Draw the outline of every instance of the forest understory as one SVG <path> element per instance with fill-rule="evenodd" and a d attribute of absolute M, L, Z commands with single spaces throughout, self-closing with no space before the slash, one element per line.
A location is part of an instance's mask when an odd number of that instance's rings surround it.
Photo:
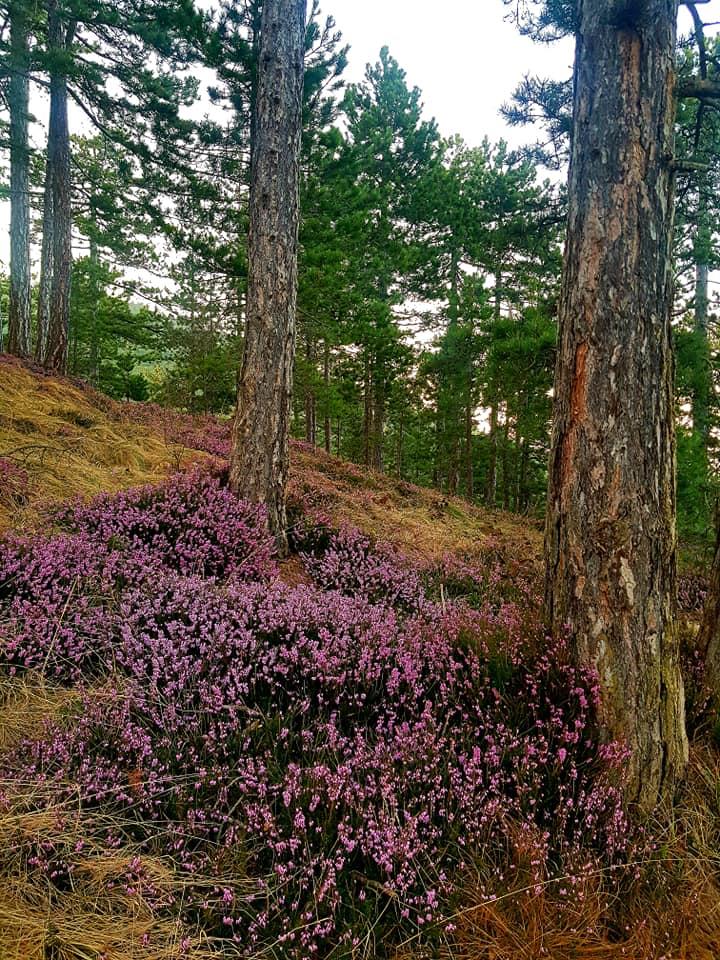
<path fill-rule="evenodd" d="M 290 488 L 291 556 L 278 563 L 259 509 L 236 499 L 225 487 L 230 424 L 211 417 L 191 417 L 146 404 L 119 404 L 81 385 L 33 371 L 31 366 L 3 357 L 0 426 L 4 539 L 0 553 L 2 664 L 0 831 L 0 956 L 5 960 L 163 960 L 176 957 L 585 958 L 716 959 L 720 930 L 720 758 L 704 705 L 691 638 L 707 583 L 689 567 L 679 581 L 689 721 L 694 737 L 689 773 L 674 804 L 641 829 L 622 800 L 623 750 L 598 742 L 593 718 L 598 692 L 593 674 L 572 666 L 563 642 L 546 638 L 540 619 L 541 530 L 534 522 L 398 481 L 295 443 Z"/>

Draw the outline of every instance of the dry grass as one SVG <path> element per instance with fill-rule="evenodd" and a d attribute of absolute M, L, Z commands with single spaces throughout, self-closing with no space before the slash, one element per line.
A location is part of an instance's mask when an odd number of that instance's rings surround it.
<path fill-rule="evenodd" d="M 456 918 L 456 942 L 444 960 L 641 960 L 717 960 L 720 955 L 720 763 L 716 754 L 703 749 L 693 751 L 687 779 L 677 804 L 648 827 L 654 846 L 653 852 L 627 866 L 593 876 L 574 889 L 562 879 L 536 887 L 520 882 L 489 903 L 468 888 Z"/>
<path fill-rule="evenodd" d="M 312 452 L 303 447 L 293 449 L 291 477 L 291 494 L 295 492 L 319 509 L 331 515 L 336 522 L 344 521 L 360 528 L 376 539 L 391 542 L 409 557 L 423 561 L 439 559 L 447 552 L 487 556 L 488 549 L 495 545 L 505 554 L 526 562 L 529 568 L 537 568 L 541 560 L 542 544 L 541 524 L 532 519 L 479 508 L 458 497 L 449 497 L 435 490 L 419 487 L 352 464 L 320 451 Z"/>
<path fill-rule="evenodd" d="M 117 406 L 93 391 L 82 388 L 67 380 L 40 375 L 4 357 L 0 365 L 0 456 L 10 460 L 26 471 L 30 478 L 30 496 L 21 500 L 0 492 L 0 527 L 21 527 L 32 522 L 37 506 L 43 501 L 67 498 L 76 495 L 89 496 L 102 491 L 113 492 L 130 486 L 161 480 L 179 460 L 187 462 L 198 457 L 196 453 L 176 450 L 162 437 L 139 425 L 122 420 Z"/>
<path fill-rule="evenodd" d="M 142 889 L 128 893 L 126 876 L 133 859 L 131 850 L 121 850 L 114 856 L 91 850 L 73 859 L 72 883 L 60 890 L 50 882 L 40 883 L 29 880 L 19 857 L 15 865 L 5 863 L 0 883 L 0 960 L 158 960 L 174 960 L 181 957 L 193 960 L 208 960 L 219 957 L 211 943 L 167 911 L 159 912 L 144 895 Z M 158 889 L 182 899 L 182 881 L 169 865 L 144 856 L 141 860 L 145 877 Z M 14 839 L 49 836 L 54 811 L 14 820 Z M 74 837 L 67 827 L 62 840 L 70 843 Z M 82 834 L 78 823 L 76 832 L 79 840 Z M 57 841 L 57 825 L 53 837 Z"/>
<path fill-rule="evenodd" d="M 41 679 L 28 677 L 18 678 L 0 677 L 0 753 L 11 749 L 23 739 L 41 733 L 43 725 L 54 717 L 77 699 L 77 695 L 71 690 L 60 687 L 51 687 Z"/>
<path fill-rule="evenodd" d="M 119 836 L 131 834 L 132 825 L 96 811 L 87 813 L 74 802 L 58 803 L 54 790 L 39 783 L 27 784 L 13 780 L 0 783 L 0 960 L 211 960 L 226 956 L 200 931 L 181 920 L 181 908 L 189 883 L 195 891 L 204 887 L 212 900 L 218 883 L 246 894 L 248 881 L 242 868 L 234 862 L 227 876 L 189 877 L 171 857 L 151 857 L 127 841 L 112 851 L 96 839 L 111 831 Z M 35 676 L 3 683 L 0 693 L 1 749 L 6 750 L 49 720 L 56 720 L 78 699 L 75 692 L 51 686 Z M 73 868 L 68 878 L 57 885 L 51 880 L 31 876 L 28 867 L 28 855 L 48 844 Z M 135 878 L 128 889 L 130 872 Z M 157 907 L 162 900 L 170 905 Z"/>

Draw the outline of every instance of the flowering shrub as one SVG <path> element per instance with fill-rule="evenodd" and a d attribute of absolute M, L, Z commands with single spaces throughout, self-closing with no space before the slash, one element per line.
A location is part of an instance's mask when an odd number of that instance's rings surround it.
<path fill-rule="evenodd" d="M 338 531 L 331 531 L 324 525 L 317 530 L 311 529 L 304 534 L 307 542 L 303 544 L 302 535 L 296 537 L 296 545 L 308 547 L 301 551 L 307 569 L 318 586 L 327 590 L 337 590 L 349 596 L 362 597 L 371 602 L 382 602 L 407 611 L 418 611 L 427 603 L 420 576 L 405 565 L 397 553 L 389 545 L 379 544 L 372 546 L 369 538 L 356 529 L 345 527 Z"/>
<path fill-rule="evenodd" d="M 377 955 L 375 945 L 413 934 L 442 920 L 457 870 L 478 856 L 487 864 L 501 859 L 510 832 L 521 836 L 534 883 L 570 865 L 576 876 L 624 854 L 629 829 L 612 776 L 623 757 L 594 741 L 593 718 L 598 692 L 594 677 L 569 665 L 563 646 L 528 632 L 529 617 L 510 603 L 435 603 L 423 590 L 422 579 L 388 548 L 375 548 L 358 532 L 311 524 L 294 532 L 313 582 L 290 588 L 277 579 L 261 512 L 232 498 L 216 476 L 198 473 L 55 512 L 56 533 L 46 538 L 9 540 L 0 551 L 1 656 L 10 671 L 38 668 L 63 683 L 81 683 L 77 706 L 3 759 L 7 778 L 86 811 L 94 842 L 113 848 L 127 839 L 147 853 L 166 854 L 198 880 L 175 906 L 213 937 L 228 938 L 248 957 L 262 950 L 285 957 Z M 62 888 L 73 871 L 73 851 L 59 842 L 36 844 L 21 838 L 28 867 Z M 239 861 L 255 882 L 242 897 L 220 880 Z M 215 891 L 201 877 L 218 877 Z"/>
<path fill-rule="evenodd" d="M 241 575 L 249 580 L 274 574 L 272 539 L 264 532 L 264 511 L 238 499 L 211 472 L 200 470 L 192 473 L 179 475 L 164 484 L 136 488 L 113 495 L 101 495 L 88 504 L 74 503 L 55 511 L 50 519 L 69 531 L 86 534 L 104 547 L 120 547 L 131 554 L 138 551 L 145 557 L 185 574 L 197 573 L 203 576 Z"/>
<path fill-rule="evenodd" d="M 681 611 L 688 613 L 702 611 L 708 591 L 708 581 L 706 576 L 698 573 L 686 573 L 678 577 L 677 589 L 678 595 L 678 605 Z"/>

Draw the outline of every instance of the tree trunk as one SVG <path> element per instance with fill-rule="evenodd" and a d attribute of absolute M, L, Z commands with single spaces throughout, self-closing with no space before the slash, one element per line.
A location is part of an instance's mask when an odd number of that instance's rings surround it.
<path fill-rule="evenodd" d="M 693 430 L 700 439 L 707 458 L 710 435 L 710 406 L 712 390 L 712 373 L 710 347 L 708 338 L 709 280 L 709 269 L 708 260 L 710 255 L 711 239 L 707 208 L 707 184 L 702 182 L 700 186 L 700 203 L 698 230 L 694 253 L 695 259 L 694 331 L 697 342 L 696 362 L 699 368 L 694 372 L 694 385 L 692 401 Z"/>
<path fill-rule="evenodd" d="M 50 301 L 50 293 L 52 285 L 52 270 L 53 230 L 54 219 L 52 205 L 52 175 L 50 151 L 50 145 L 48 140 L 48 149 L 46 155 L 46 162 L 43 203 L 42 237 L 39 286 L 38 291 L 36 341 L 35 348 L 35 358 L 38 363 L 45 364 L 47 352 L 47 343 L 49 327 Z"/>
<path fill-rule="evenodd" d="M 473 442 L 473 389 L 472 367 L 470 366 L 468 373 L 468 393 L 465 412 L 465 490 L 466 498 L 471 502 L 474 498 Z"/>
<path fill-rule="evenodd" d="M 385 422 L 385 383 L 377 374 L 374 379 L 373 413 L 372 418 L 373 427 L 372 434 L 372 467 L 380 472 L 384 471 L 384 444 Z"/>
<path fill-rule="evenodd" d="M 488 474 L 486 483 L 485 500 L 487 505 L 491 507 L 495 506 L 497 482 L 497 447 L 498 413 L 497 402 L 493 400 L 490 412 L 490 430 L 489 434 L 490 442 L 490 459 L 488 467 Z"/>
<path fill-rule="evenodd" d="M 363 414 L 363 461 L 365 466 L 370 466 L 371 462 L 371 446 L 373 430 L 373 410 L 372 397 L 371 366 L 369 353 L 366 350 L 364 362 L 364 381 L 363 392 L 364 407 Z"/>
<path fill-rule="evenodd" d="M 89 371 L 89 378 L 92 383 L 97 385 L 99 381 L 100 361 L 100 339 L 98 306 L 100 295 L 100 290 L 98 282 L 98 273 L 100 263 L 96 239 L 90 238 L 90 257 L 92 273 L 92 293 L 93 297 L 92 310 L 92 322 L 90 344 Z M 93 214 L 93 228 L 95 225 Z"/>
<path fill-rule="evenodd" d="M 306 441 L 316 447 L 316 397 L 310 382 L 306 388 L 305 397 L 305 429 Z M 315 368 L 315 356 L 314 347 L 309 329 L 306 334 L 306 338 L 305 342 L 307 367 L 309 378 L 314 378 Z"/>
<path fill-rule="evenodd" d="M 502 471 L 502 497 L 503 509 L 507 512 L 510 508 L 510 452 L 509 448 L 510 444 L 510 425 L 508 404 L 505 402 L 503 433 L 503 440 L 501 457 Z"/>
<path fill-rule="evenodd" d="M 396 446 L 396 475 L 398 480 L 402 479 L 404 460 L 404 416 L 401 408 L 399 419 Z"/>
<path fill-rule="evenodd" d="M 330 397 L 329 393 L 330 381 L 330 346 L 327 339 L 324 344 L 323 377 L 325 395 L 324 406 L 324 446 L 325 452 L 329 454 L 331 451 L 331 430 L 330 407 Z"/>
<path fill-rule="evenodd" d="M 709 689 L 712 693 L 716 704 L 720 701 L 720 527 L 719 525 L 716 541 L 714 557 L 707 596 L 705 601 L 701 623 L 696 642 L 697 648 L 705 659 L 705 678 Z"/>
<path fill-rule="evenodd" d="M 616 0 L 581 0 L 575 64 L 574 129 L 569 188 L 569 215 L 563 280 L 546 539 L 546 606 L 550 626 L 557 634 L 570 627 L 576 661 L 597 670 L 601 684 L 600 722 L 603 739 L 623 741 L 631 753 L 626 767 L 627 797 L 647 813 L 680 777 L 687 759 L 683 690 L 672 623 L 676 559 L 674 479 L 673 370 L 670 323 L 673 196 L 675 0 L 640 0 L 618 20 Z"/>
<path fill-rule="evenodd" d="M 29 158 L 28 125 L 29 109 L 29 54 L 27 8 L 23 0 L 15 0 L 10 6 L 10 34 L 9 79 L 7 97 L 9 110 L 10 170 L 10 279 L 8 321 L 8 352 L 27 357 L 31 348 L 30 317 L 31 303 L 30 251 Z"/>
<path fill-rule="evenodd" d="M 62 73 L 55 71 L 50 75 L 50 117 L 48 139 L 48 160 L 51 177 L 53 227 L 52 234 L 52 277 L 50 293 L 48 338 L 45 362 L 48 368 L 61 372 L 66 371 L 68 354 L 69 314 L 72 262 L 72 212 L 71 161 L 67 103 L 67 77 Z M 67 50 L 72 42 L 75 24 L 71 24 L 64 30 L 56 0 L 49 2 L 49 45 L 54 51 Z"/>
<path fill-rule="evenodd" d="M 252 149 L 248 250 L 248 279 L 245 340 L 236 418 L 234 423 L 230 471 L 230 486 L 241 495 L 267 506 L 269 525 L 282 555 L 287 552 L 285 489 L 289 470 L 289 422 L 291 414 L 295 332 L 299 207 L 298 193 L 306 0 L 266 0 L 263 5 L 258 80 L 256 142 Z"/>

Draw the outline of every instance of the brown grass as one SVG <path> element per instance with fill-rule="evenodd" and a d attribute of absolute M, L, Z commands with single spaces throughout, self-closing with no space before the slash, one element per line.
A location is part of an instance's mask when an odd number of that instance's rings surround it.
<path fill-rule="evenodd" d="M 541 560 L 542 542 L 541 525 L 533 519 L 479 508 L 458 497 L 450 497 L 432 489 L 420 487 L 355 465 L 320 451 L 312 452 L 298 445 L 293 450 L 290 493 L 298 495 L 318 509 L 331 515 L 336 522 L 346 522 L 360 528 L 378 540 L 389 541 L 411 558 L 423 561 L 440 559 L 445 553 L 480 554 L 487 555 L 488 549 L 495 544 L 514 559 L 525 561 L 529 568 L 537 568 Z"/>
<path fill-rule="evenodd" d="M 452 950 L 443 955 L 446 960 L 646 960 L 717 960 L 720 955 L 720 763 L 716 754 L 705 749 L 694 750 L 686 782 L 676 804 L 649 826 L 655 850 L 627 866 L 590 876 L 580 887 L 572 887 L 562 879 L 539 886 L 520 882 L 489 902 L 468 888 L 454 921 L 458 929 Z"/>
<path fill-rule="evenodd" d="M 0 491 L 0 527 L 22 527 L 32 522 L 39 504 L 48 500 L 66 499 L 74 495 L 89 496 L 102 491 L 112 492 L 131 486 L 161 480 L 178 461 L 188 462 L 198 457 L 197 453 L 176 450 L 161 437 L 142 426 L 121 419 L 118 406 L 93 391 L 82 388 L 68 380 L 39 375 L 22 365 L 3 358 L 0 364 L 0 457 L 7 458 L 26 471 L 31 481 L 30 496 L 26 502 Z"/>

